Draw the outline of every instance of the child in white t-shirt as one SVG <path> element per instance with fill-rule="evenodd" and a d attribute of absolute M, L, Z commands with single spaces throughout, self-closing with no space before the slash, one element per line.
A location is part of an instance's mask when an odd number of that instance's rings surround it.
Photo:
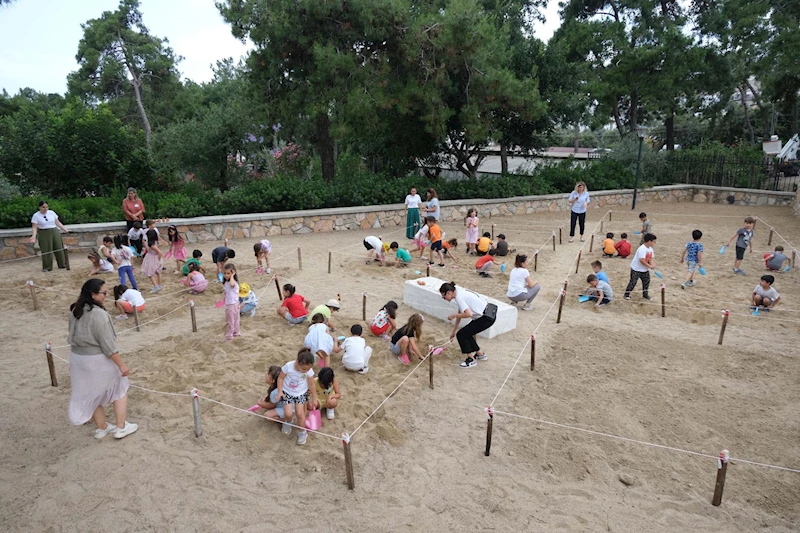
<path fill-rule="evenodd" d="M 416 233 L 413 240 L 415 247 L 409 250 L 409 253 L 413 254 L 414 252 L 419 251 L 419 257 L 422 258 L 425 250 L 429 243 L 428 236 L 428 229 L 427 220 L 425 220 L 422 226 Z"/>
<path fill-rule="evenodd" d="M 305 428 L 306 413 L 314 404 L 318 404 L 317 393 L 314 380 L 314 372 L 312 368 L 314 361 L 314 356 L 308 348 L 304 348 L 298 352 L 296 360 L 288 362 L 282 367 L 278 382 L 278 389 L 277 401 L 284 401 L 284 420 L 291 420 L 294 412 L 297 418 L 297 426 Z M 306 429 L 299 429 L 297 440 L 297 445 L 305 445 L 307 438 L 307 433 Z M 291 426 L 284 423 L 283 432 L 288 435 L 291 431 Z"/>
<path fill-rule="evenodd" d="M 346 370 L 352 371 L 356 371 L 361 374 L 366 374 L 369 370 L 369 363 L 372 353 L 372 348 L 366 345 L 366 340 L 362 337 L 363 329 L 361 325 L 355 324 L 350 328 L 351 336 L 344 340 L 341 347 L 344 351 L 342 362 Z"/>
<path fill-rule="evenodd" d="M 381 267 L 385 265 L 385 251 L 383 243 L 380 237 L 374 236 L 369 236 L 364 239 L 363 244 L 367 251 L 366 264 L 371 264 L 373 256 L 374 255 L 376 261 L 378 261 Z"/>
<path fill-rule="evenodd" d="M 626 288 L 624 295 L 625 300 L 630 300 L 630 294 L 637 284 L 638 280 L 641 280 L 643 289 L 642 294 L 644 299 L 652 300 L 648 293 L 650 282 L 650 270 L 655 270 L 653 247 L 656 241 L 656 236 L 650 233 L 646 233 L 643 237 L 644 242 L 637 250 L 631 262 L 630 279 L 629 283 Z"/>

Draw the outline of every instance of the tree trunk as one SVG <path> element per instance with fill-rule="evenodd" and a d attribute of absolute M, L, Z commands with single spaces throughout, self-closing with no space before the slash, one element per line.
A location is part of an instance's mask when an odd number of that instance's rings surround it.
<path fill-rule="evenodd" d="M 616 103 L 613 108 L 613 116 L 617 130 L 621 138 L 624 138 L 625 134 L 624 128 L 621 120 L 618 103 Z"/>
<path fill-rule="evenodd" d="M 321 159 L 322 169 L 322 174 L 324 181 L 329 182 L 333 181 L 335 174 L 335 162 L 334 147 L 330 135 L 330 122 L 327 112 L 320 112 L 316 118 L 316 131 L 315 133 L 316 147 Z"/>
<path fill-rule="evenodd" d="M 131 82 L 134 89 L 135 97 L 137 105 L 143 124 L 146 137 L 146 143 L 148 148 L 150 147 L 151 135 L 152 132 L 150 123 L 142 101 L 141 90 L 141 77 L 134 65 L 133 59 L 128 54 L 126 44 L 120 33 L 118 32 L 119 43 L 122 50 L 126 66 L 132 78 Z"/>
<path fill-rule="evenodd" d="M 504 175 L 508 174 L 508 157 L 507 148 L 505 144 L 500 145 L 501 169 L 501 174 Z"/>
<path fill-rule="evenodd" d="M 636 133 L 638 125 L 638 106 L 639 98 L 638 93 L 634 91 L 631 93 L 630 102 L 630 106 L 628 114 L 628 128 L 630 132 Z"/>
<path fill-rule="evenodd" d="M 578 153 L 580 145 L 580 128 L 579 124 L 575 124 L 574 146 L 574 153 Z"/>
<path fill-rule="evenodd" d="M 740 86 L 739 89 L 742 101 L 743 108 L 744 112 L 744 117 L 745 123 L 749 131 L 750 135 L 750 140 L 751 144 L 755 144 L 755 140 L 753 127 L 749 117 L 749 111 L 746 100 L 746 91 L 744 86 Z"/>
<path fill-rule="evenodd" d="M 674 114 L 671 112 L 670 116 L 665 120 L 666 138 L 666 147 L 668 151 L 675 151 L 674 132 Z"/>

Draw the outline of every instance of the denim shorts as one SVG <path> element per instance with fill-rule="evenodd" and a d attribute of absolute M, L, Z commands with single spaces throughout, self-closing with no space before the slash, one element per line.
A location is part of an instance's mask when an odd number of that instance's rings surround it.
<path fill-rule="evenodd" d="M 398 356 L 401 354 L 401 350 L 399 346 L 395 344 L 390 342 L 390 350 L 393 354 Z"/>
<path fill-rule="evenodd" d="M 693 261 L 687 261 L 687 265 L 689 273 L 693 273 L 697 270 L 698 266 L 698 263 Z"/>

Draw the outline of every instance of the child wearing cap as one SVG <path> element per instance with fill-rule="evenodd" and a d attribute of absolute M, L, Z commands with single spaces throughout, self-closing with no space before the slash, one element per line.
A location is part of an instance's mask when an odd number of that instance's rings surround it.
<path fill-rule="evenodd" d="M 258 299 L 257 296 L 247 283 L 242 283 L 239 287 L 239 310 L 241 316 L 247 314 L 252 318 L 255 314 L 258 303 Z"/>
<path fill-rule="evenodd" d="M 505 235 L 501 233 L 496 236 L 498 240 L 495 249 L 497 256 L 507 256 L 516 253 L 516 248 L 510 248 Z"/>
<path fill-rule="evenodd" d="M 313 318 L 317 313 L 323 315 L 324 323 L 329 327 L 331 331 L 336 331 L 332 319 L 332 313 L 340 309 L 340 302 L 336 299 L 330 299 L 329 301 L 314 308 L 308 315 Z"/>

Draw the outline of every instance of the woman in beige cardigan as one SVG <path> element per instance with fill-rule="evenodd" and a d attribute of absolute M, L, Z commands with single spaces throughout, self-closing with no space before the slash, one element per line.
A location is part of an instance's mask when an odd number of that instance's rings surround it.
<path fill-rule="evenodd" d="M 117 440 L 137 431 L 138 425 L 126 421 L 128 380 L 129 369 L 122 360 L 116 345 L 116 337 L 111 318 L 102 306 L 108 293 L 103 279 L 93 278 L 84 283 L 78 300 L 71 305 L 69 318 L 70 370 L 72 388 L 68 414 L 72 425 L 82 425 L 92 419 L 96 425 L 95 438 L 100 439 L 113 432 Z M 116 425 L 106 422 L 104 406 L 113 403 Z"/>

